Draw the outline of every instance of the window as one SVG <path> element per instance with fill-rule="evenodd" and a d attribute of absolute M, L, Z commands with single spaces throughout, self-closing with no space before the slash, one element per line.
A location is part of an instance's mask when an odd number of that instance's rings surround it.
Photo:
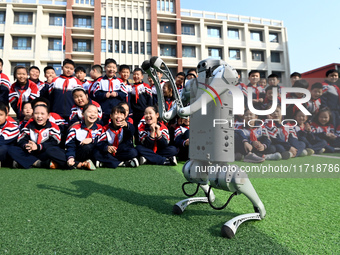
<path fill-rule="evenodd" d="M 111 53 L 113 52 L 113 41 L 112 40 L 108 40 L 108 52 Z"/>
<path fill-rule="evenodd" d="M 91 28 L 92 28 L 92 26 L 91 17 L 89 16 L 79 16 L 75 15 L 74 18 L 74 27 Z"/>
<path fill-rule="evenodd" d="M 121 41 L 121 53 L 126 53 L 126 42 L 125 41 Z"/>
<path fill-rule="evenodd" d="M 252 41 L 263 41 L 262 34 L 262 32 L 260 31 L 250 31 L 250 37 Z"/>
<path fill-rule="evenodd" d="M 128 30 L 132 30 L 132 20 L 133 19 L 129 18 L 127 20 L 127 28 Z"/>
<path fill-rule="evenodd" d="M 115 17 L 115 29 L 119 29 L 119 17 Z"/>
<path fill-rule="evenodd" d="M 0 24 L 5 24 L 6 12 L 0 12 Z"/>
<path fill-rule="evenodd" d="M 139 49 L 138 42 L 134 42 L 134 54 L 138 54 Z"/>
<path fill-rule="evenodd" d="M 255 61 L 264 61 L 264 55 L 263 51 L 253 51 L 251 52 L 252 54 L 252 60 Z"/>
<path fill-rule="evenodd" d="M 150 55 L 151 55 L 151 42 L 147 42 L 147 54 Z"/>
<path fill-rule="evenodd" d="M 208 26 L 207 28 L 208 32 L 208 37 L 221 38 L 221 28 L 217 27 L 212 27 Z"/>
<path fill-rule="evenodd" d="M 11 62 L 11 74 L 12 76 L 14 72 L 14 68 L 17 66 L 23 66 L 27 68 L 28 70 L 31 65 L 31 63 L 29 62 Z M 60 67 L 60 64 L 59 65 Z"/>
<path fill-rule="evenodd" d="M 128 41 L 128 54 L 132 54 L 132 41 Z"/>
<path fill-rule="evenodd" d="M 31 44 L 32 38 L 30 37 L 13 37 L 13 49 L 22 50 L 31 50 Z"/>
<path fill-rule="evenodd" d="M 174 0 L 170 0 L 170 12 L 174 12 Z"/>
<path fill-rule="evenodd" d="M 185 35 L 195 35 L 195 26 L 192 24 L 182 24 L 182 34 Z"/>
<path fill-rule="evenodd" d="M 144 31 L 144 19 L 140 19 L 140 31 Z"/>
<path fill-rule="evenodd" d="M 112 17 L 108 17 L 108 28 L 111 29 L 113 28 L 113 21 Z"/>
<path fill-rule="evenodd" d="M 106 16 L 101 16 L 101 28 L 106 28 Z"/>
<path fill-rule="evenodd" d="M 271 54 L 271 62 L 276 63 L 280 63 L 280 52 L 278 52 L 272 51 Z"/>
<path fill-rule="evenodd" d="M 157 0 L 157 10 L 160 11 L 161 9 L 160 4 L 160 0 Z"/>
<path fill-rule="evenodd" d="M 119 53 L 119 41 L 117 40 L 115 40 L 115 53 Z"/>
<path fill-rule="evenodd" d="M 125 18 L 126 17 L 122 17 L 121 20 L 121 29 L 126 29 L 126 25 L 125 22 L 126 24 Z"/>
<path fill-rule="evenodd" d="M 140 45 L 140 54 L 145 54 L 145 46 L 144 42 L 141 42 Z"/>
<path fill-rule="evenodd" d="M 77 65 L 79 64 L 76 64 L 76 67 L 80 66 L 84 68 L 85 70 L 86 76 L 90 76 L 91 66 L 90 64 L 86 64 L 80 63 L 82 64 Z"/>
<path fill-rule="evenodd" d="M 33 15 L 33 13 L 27 12 L 14 12 L 14 24 L 27 25 L 32 25 Z"/>
<path fill-rule="evenodd" d="M 3 41 L 4 37 L 2 35 L 0 38 L 0 49 L 3 49 Z"/>
<path fill-rule="evenodd" d="M 221 59 L 222 59 L 222 49 L 220 48 L 210 48 L 209 46 L 208 51 L 208 56 L 212 58 Z"/>
<path fill-rule="evenodd" d="M 163 56 L 169 56 L 176 57 L 176 45 L 172 45 L 162 44 L 160 46 L 160 55 Z"/>
<path fill-rule="evenodd" d="M 47 63 L 47 66 L 52 66 L 54 69 L 57 76 L 61 75 L 62 71 L 62 68 L 60 63 Z"/>
<path fill-rule="evenodd" d="M 182 51 L 183 58 L 184 57 L 188 57 L 195 58 L 196 56 L 196 51 L 195 46 L 183 46 Z"/>
<path fill-rule="evenodd" d="M 91 52 L 91 40 L 77 39 L 73 39 L 73 51 L 80 52 Z"/>
<path fill-rule="evenodd" d="M 240 54 L 240 50 L 238 49 L 229 49 L 229 59 L 232 60 L 240 60 L 241 58 Z"/>
<path fill-rule="evenodd" d="M 165 22 L 160 22 L 160 33 L 164 33 L 175 34 L 175 23 Z"/>
<path fill-rule="evenodd" d="M 49 14 L 49 25 L 52 26 L 60 26 L 64 25 L 62 23 L 63 19 L 65 24 L 65 15 L 59 14 Z"/>
<path fill-rule="evenodd" d="M 151 20 L 146 20 L 146 32 L 151 32 Z"/>
<path fill-rule="evenodd" d="M 135 18 L 134 21 L 134 30 L 137 31 L 138 31 L 138 19 Z"/>
<path fill-rule="evenodd" d="M 106 52 L 106 41 L 107 40 L 103 39 L 101 41 L 101 52 Z"/>
<path fill-rule="evenodd" d="M 240 39 L 239 35 L 239 31 L 238 29 L 234 29 L 230 28 L 229 30 L 228 28 L 228 38 L 231 39 Z"/>
<path fill-rule="evenodd" d="M 61 51 L 62 49 L 62 40 L 60 39 L 53 38 L 49 38 L 48 41 L 48 50 L 51 51 Z"/>
<path fill-rule="evenodd" d="M 269 33 L 269 41 L 272 43 L 279 43 L 278 33 Z"/>

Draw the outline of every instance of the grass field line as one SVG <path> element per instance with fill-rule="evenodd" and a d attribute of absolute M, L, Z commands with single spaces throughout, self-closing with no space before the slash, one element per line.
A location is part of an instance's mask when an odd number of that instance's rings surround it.
<path fill-rule="evenodd" d="M 336 156 L 321 155 L 315 154 L 311 156 L 317 157 L 330 158 L 336 159 L 340 159 L 340 157 Z"/>

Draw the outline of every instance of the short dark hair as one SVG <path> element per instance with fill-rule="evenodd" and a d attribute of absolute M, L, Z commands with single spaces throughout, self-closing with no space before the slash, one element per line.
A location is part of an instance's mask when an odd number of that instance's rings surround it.
<path fill-rule="evenodd" d="M 0 58 L 0 62 L 3 66 L 3 60 L 4 59 Z"/>
<path fill-rule="evenodd" d="M 176 75 L 176 77 L 181 76 L 186 77 L 186 74 L 183 72 L 178 72 Z"/>
<path fill-rule="evenodd" d="M 50 113 L 50 110 L 48 106 L 44 104 L 36 104 L 35 106 L 34 104 L 33 111 L 38 107 L 42 107 L 46 108 L 47 112 Z"/>
<path fill-rule="evenodd" d="M 66 58 L 63 62 L 63 66 L 67 65 L 65 64 L 69 64 L 73 65 L 74 68 L 75 66 L 75 65 L 74 61 L 68 58 Z"/>
<path fill-rule="evenodd" d="M 137 67 L 133 70 L 133 73 L 140 71 L 142 74 L 143 76 L 143 70 L 141 68 Z"/>
<path fill-rule="evenodd" d="M 290 76 L 290 78 L 294 77 L 295 76 L 299 76 L 297 77 L 301 78 L 301 74 L 297 72 L 293 72 Z"/>
<path fill-rule="evenodd" d="M 5 104 L 2 102 L 0 102 L 0 111 L 1 111 L 5 112 L 6 116 L 8 114 L 8 110 L 6 104 Z"/>
<path fill-rule="evenodd" d="M 188 68 L 187 74 L 189 74 L 191 72 L 195 72 L 197 75 L 197 69 L 195 68 L 190 68 L 189 70 Z"/>
<path fill-rule="evenodd" d="M 114 107 L 113 107 L 111 111 L 111 114 L 113 114 L 117 112 L 117 113 L 121 113 L 125 115 L 126 113 L 125 108 L 123 106 L 119 105 L 118 105 Z"/>
<path fill-rule="evenodd" d="M 17 75 L 17 71 L 20 69 L 22 69 L 26 70 L 27 75 L 28 73 L 28 71 L 26 67 L 24 66 L 15 66 L 13 73 L 14 79 L 17 80 L 16 75 Z"/>
<path fill-rule="evenodd" d="M 273 90 L 273 87 L 278 88 L 275 86 L 269 86 L 265 88 L 265 93 L 267 93 L 269 91 Z"/>
<path fill-rule="evenodd" d="M 316 89 L 323 89 L 323 87 L 322 83 L 318 82 L 315 83 L 311 86 L 311 90 Z"/>
<path fill-rule="evenodd" d="M 75 73 L 80 72 L 80 71 L 86 73 L 86 69 L 85 71 L 84 67 L 80 66 L 77 66 L 75 69 Z"/>
<path fill-rule="evenodd" d="M 32 108 L 34 108 L 34 106 L 40 102 L 42 102 L 46 104 L 48 108 L 50 108 L 50 104 L 49 100 L 43 97 L 39 97 L 31 101 Z"/>
<path fill-rule="evenodd" d="M 296 81 L 295 81 L 293 85 L 293 87 L 303 88 L 308 89 L 309 85 L 309 84 L 305 79 L 301 79 Z"/>
<path fill-rule="evenodd" d="M 128 69 L 130 73 L 130 67 L 128 65 L 124 64 L 122 65 L 120 65 L 119 68 L 119 72 L 123 71 L 124 69 Z"/>
<path fill-rule="evenodd" d="M 271 78 L 275 78 L 279 79 L 279 76 L 277 74 L 273 74 L 273 73 L 269 75 L 268 78 L 268 79 Z"/>
<path fill-rule="evenodd" d="M 102 74 L 103 73 L 103 69 L 101 65 L 93 65 L 91 68 L 91 70 L 95 70 L 99 73 Z"/>
<path fill-rule="evenodd" d="M 249 77 L 253 74 L 255 73 L 259 73 L 260 75 L 260 71 L 256 70 L 252 70 L 248 73 L 248 77 Z"/>
<path fill-rule="evenodd" d="M 112 63 L 116 65 L 117 67 L 117 63 L 115 59 L 109 58 L 105 60 L 105 66 L 107 66 L 107 65 Z"/>
<path fill-rule="evenodd" d="M 45 75 L 47 70 L 51 70 L 55 71 L 55 69 L 51 66 L 46 66 L 44 69 L 44 73 Z"/>
<path fill-rule="evenodd" d="M 318 119 L 319 119 L 319 115 L 324 112 L 328 112 L 330 118 L 328 123 L 326 124 L 333 123 L 333 116 L 331 111 L 330 108 L 326 107 L 324 107 L 320 109 L 314 117 L 313 115 L 313 121 L 318 124 L 321 124 Z"/>
<path fill-rule="evenodd" d="M 338 70 L 334 69 L 331 69 L 326 72 L 326 76 L 327 78 L 330 74 L 334 73 L 338 73 L 339 74 Z"/>
<path fill-rule="evenodd" d="M 83 112 L 84 112 L 91 106 L 93 106 L 97 108 L 97 106 L 91 103 L 88 104 L 83 107 Z"/>
<path fill-rule="evenodd" d="M 35 69 L 39 71 L 40 74 L 40 69 L 36 66 L 32 66 L 29 68 L 29 72 L 33 69 Z"/>

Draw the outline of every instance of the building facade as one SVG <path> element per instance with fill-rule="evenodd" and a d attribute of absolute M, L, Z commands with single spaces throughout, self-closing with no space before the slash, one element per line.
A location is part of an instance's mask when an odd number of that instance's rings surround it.
<path fill-rule="evenodd" d="M 221 58 L 238 70 L 242 78 L 246 79 L 249 71 L 253 69 L 261 70 L 261 76 L 266 77 L 272 73 L 277 73 L 281 78 L 281 83 L 286 84 L 290 75 L 286 29 L 281 21 L 235 15 L 180 9 L 180 0 L 22 0 L 0 1 L 0 55 L 4 62 L 3 72 L 12 75 L 14 66 L 19 65 L 29 66 L 35 65 L 41 68 L 47 65 L 53 65 L 60 74 L 60 65 L 64 58 L 72 58 L 77 65 L 81 65 L 89 72 L 91 64 L 103 64 L 106 58 L 114 58 L 120 64 L 126 64 L 134 68 L 141 65 L 144 60 L 156 55 L 162 57 L 173 73 L 195 67 L 200 60 L 208 57 Z M 63 42 L 63 33 L 65 37 L 65 46 Z"/>

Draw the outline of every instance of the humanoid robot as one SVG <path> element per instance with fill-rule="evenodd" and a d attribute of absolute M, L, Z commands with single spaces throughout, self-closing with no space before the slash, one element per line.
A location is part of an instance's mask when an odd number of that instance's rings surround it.
<path fill-rule="evenodd" d="M 213 123 L 215 119 L 233 119 L 233 96 L 230 90 L 231 86 L 234 87 L 238 80 L 238 75 L 236 71 L 222 60 L 210 59 L 202 60 L 197 67 L 199 76 L 187 82 L 180 96 L 177 91 L 175 83 L 170 71 L 161 58 L 153 57 L 149 60 L 145 61 L 142 65 L 143 70 L 154 80 L 159 100 L 159 109 L 160 117 L 165 121 L 172 119 L 176 114 L 183 118 L 190 116 L 190 132 L 189 159 L 184 165 L 182 171 L 187 182 L 182 185 L 183 192 L 188 198 L 179 202 L 174 205 L 173 210 L 174 214 L 182 214 L 188 205 L 197 202 L 209 203 L 215 209 L 221 209 L 225 208 L 233 196 L 243 194 L 251 201 L 254 207 L 255 213 L 251 213 L 240 215 L 230 220 L 223 225 L 221 230 L 222 236 L 229 238 L 233 237 L 241 223 L 250 220 L 260 220 L 264 218 L 266 214 L 264 206 L 251 183 L 246 173 L 240 170 L 238 166 L 227 164 L 234 161 L 234 127 L 227 124 L 221 125 L 214 127 Z M 172 85 L 175 96 L 175 103 L 169 111 L 166 111 L 162 90 L 157 75 L 157 71 L 163 73 L 163 77 L 168 79 Z M 224 206 L 217 208 L 212 205 L 215 199 L 215 196 L 211 188 L 215 188 L 233 192 Z M 189 183 L 197 184 L 197 188 L 195 194 L 187 194 L 184 186 Z M 199 187 L 204 191 L 206 197 L 192 197 L 197 194 Z M 190 101 L 190 105 L 183 107 Z"/>

